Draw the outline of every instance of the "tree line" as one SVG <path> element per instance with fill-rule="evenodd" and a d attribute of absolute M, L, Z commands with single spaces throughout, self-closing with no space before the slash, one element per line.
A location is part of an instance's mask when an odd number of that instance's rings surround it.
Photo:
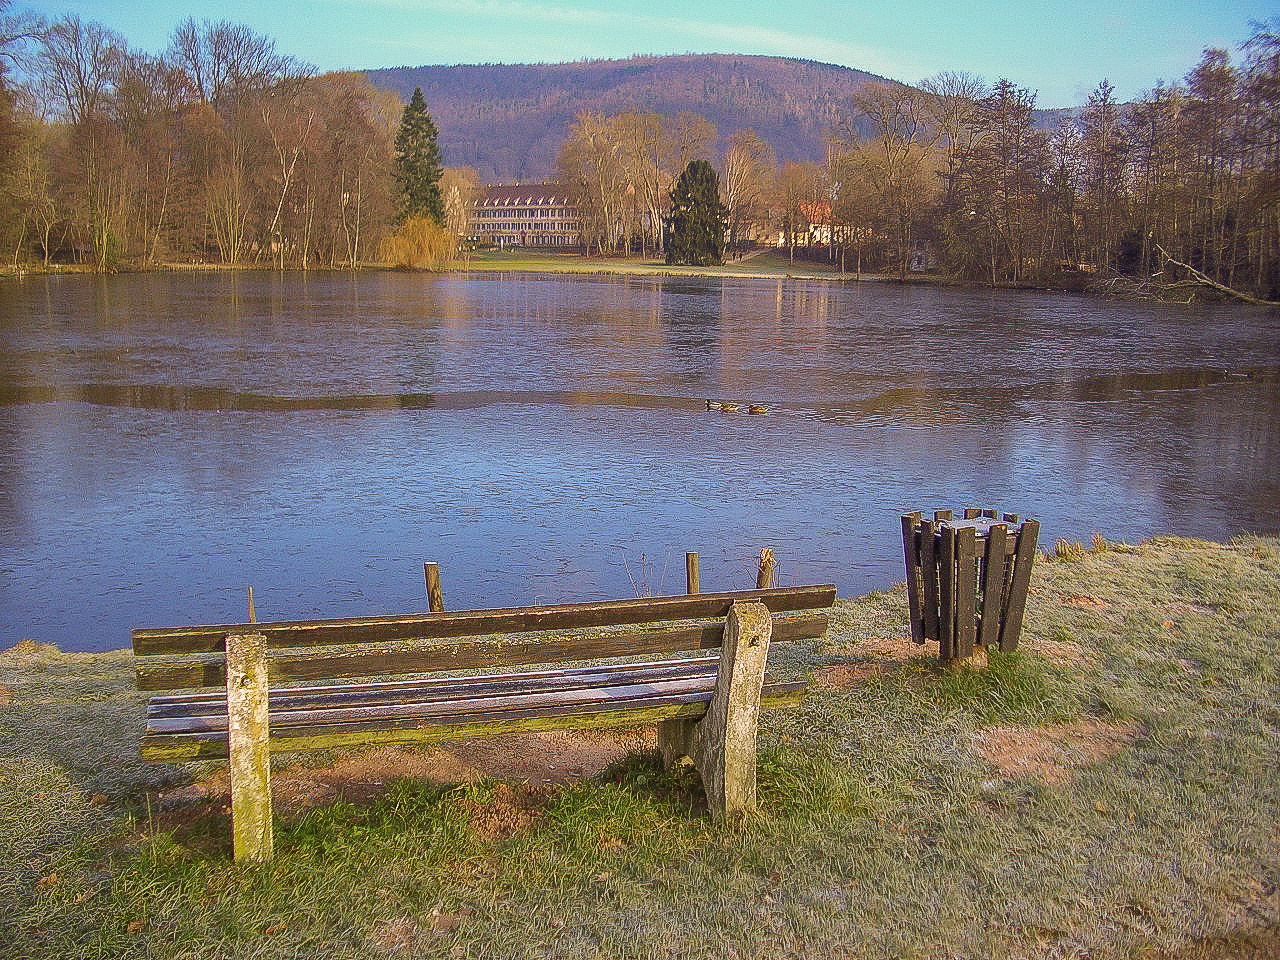
<path fill-rule="evenodd" d="M 1102 80 L 1080 110 L 1067 112 L 1048 130 L 1039 121 L 1033 93 L 1001 78 L 991 85 L 965 73 L 942 73 L 915 87 L 891 83 L 867 85 L 849 99 L 843 120 L 831 131 L 825 163 L 777 163 L 773 149 L 748 129 L 729 135 L 720 158 L 719 179 L 730 249 L 765 237 L 801 256 L 821 255 L 852 271 L 889 272 L 903 278 L 925 265 L 955 277 L 995 285 L 1043 282 L 1070 273 L 1091 276 L 1164 277 L 1170 287 L 1189 277 L 1270 300 L 1280 299 L 1280 20 L 1256 25 L 1236 64 L 1225 50 L 1210 49 L 1180 84 L 1160 84 L 1130 104 L 1117 102 L 1112 85 Z M 702 119 L 685 115 L 669 121 L 648 110 L 609 116 L 585 112 L 571 127 L 558 161 L 561 178 L 577 187 L 584 212 L 584 238 L 596 251 L 660 249 L 664 199 L 690 159 L 710 159 L 718 134 Z"/>
<path fill-rule="evenodd" d="M 586 251 L 666 253 L 676 180 L 696 160 L 714 167 L 728 251 L 779 240 L 795 256 L 823 256 L 852 271 L 890 272 L 904 278 L 921 266 L 991 285 L 1041 282 L 1070 271 L 1099 276 L 1191 276 L 1267 299 L 1280 299 L 1280 19 L 1257 25 L 1235 59 L 1225 50 L 1209 50 L 1181 82 L 1158 85 L 1131 103 L 1120 103 L 1104 80 L 1083 105 L 1048 128 L 1038 121 L 1034 94 L 1003 78 L 991 84 L 966 74 L 944 73 L 915 86 L 869 83 L 844 104 L 822 163 L 777 163 L 774 147 L 748 129 L 722 135 L 705 118 L 689 113 L 667 118 L 648 110 L 581 114 L 568 126 L 556 172 L 578 195 Z M 323 74 L 276 49 L 274 42 L 230 22 L 184 21 L 158 56 L 132 50 L 121 35 L 71 15 L 47 24 L 0 1 L 0 239 L 12 263 L 74 258 L 100 269 L 180 261 L 350 267 L 379 257 L 406 224 L 404 155 L 396 143 L 413 111 L 357 73 Z M 441 168 L 437 150 L 429 219 L 462 235 L 475 175 Z"/>
<path fill-rule="evenodd" d="M 177 27 L 164 54 L 153 55 L 130 49 L 123 37 L 97 24 L 69 15 L 46 25 L 30 14 L 10 14 L 2 1 L 0 23 L 0 132 L 6 147 L 0 176 L 3 223 L 0 239 L 13 262 L 71 257 L 108 271 L 125 262 L 147 265 L 165 261 L 263 262 L 297 266 L 357 264 L 370 258 L 393 216 L 392 146 L 403 104 L 352 72 L 317 76 L 311 67 L 277 51 L 273 41 L 232 23 L 187 20 Z"/>

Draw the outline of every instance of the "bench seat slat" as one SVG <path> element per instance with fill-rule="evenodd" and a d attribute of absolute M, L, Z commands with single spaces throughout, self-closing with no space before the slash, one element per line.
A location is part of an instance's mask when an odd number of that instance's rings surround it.
<path fill-rule="evenodd" d="M 415 639 L 447 640 L 467 636 L 529 633 L 543 631 L 635 625 L 659 621 L 723 618 L 734 601 L 760 600 L 772 614 L 832 606 L 836 591 L 834 584 L 752 591 L 482 611 L 444 612 L 402 617 L 271 623 L 133 630 L 132 635 L 134 654 L 140 656 L 222 652 L 227 633 L 260 633 L 266 636 L 269 649 L 331 646 L 352 643 L 384 643 Z"/>
<path fill-rule="evenodd" d="M 624 685 L 716 673 L 719 661 L 717 657 L 696 657 L 641 664 L 611 665 L 511 674 L 489 674 L 474 676 L 430 676 L 417 679 L 271 689 L 269 700 L 271 712 L 341 703 L 410 701 L 425 698 L 451 700 L 483 695 L 487 690 L 508 691 L 515 683 L 523 690 L 548 692 L 553 690 L 601 684 Z M 148 707 L 148 716 L 157 718 L 203 715 L 226 710 L 226 697 L 224 692 L 195 692 L 190 694 L 152 697 Z"/>
<path fill-rule="evenodd" d="M 271 752 L 301 752 L 376 744 L 383 746 L 422 744 L 479 736 L 639 725 L 680 717 L 695 718 L 705 713 L 711 691 L 686 691 L 659 695 L 650 694 L 630 699 L 607 699 L 599 702 L 492 710 L 461 716 L 456 714 L 407 720 L 365 721 L 292 727 L 271 734 Z M 183 734 L 148 734 L 142 738 L 141 749 L 144 759 L 152 763 L 224 758 L 228 755 L 225 729 Z M 793 705 L 805 698 L 806 685 L 798 682 L 768 683 L 761 692 L 761 709 Z"/>
<path fill-rule="evenodd" d="M 390 700 L 370 696 L 354 704 L 343 698 L 334 703 L 270 709 L 270 721 L 272 737 L 284 735 L 290 727 L 354 722 L 366 719 L 377 722 L 399 718 L 408 723 L 438 717 L 459 717 L 501 711 L 556 711 L 594 704 L 637 700 L 689 693 L 708 694 L 714 689 L 715 674 L 645 683 L 580 686 L 529 693 L 523 685 L 513 684 L 492 687 L 484 694 L 461 699 L 444 700 L 433 697 L 405 698 L 402 692 Z M 227 719 L 224 711 L 192 716 L 151 718 L 148 722 L 148 733 L 200 732 L 204 729 L 226 729 Z"/>

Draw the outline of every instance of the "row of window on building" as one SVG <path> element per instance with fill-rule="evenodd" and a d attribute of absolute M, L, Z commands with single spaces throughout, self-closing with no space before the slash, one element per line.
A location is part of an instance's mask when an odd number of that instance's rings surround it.
<path fill-rule="evenodd" d="M 469 210 L 470 237 L 473 242 L 498 246 L 577 246 L 581 242 L 580 219 L 577 205 L 562 186 L 554 184 L 533 184 L 535 185 L 486 186 Z"/>

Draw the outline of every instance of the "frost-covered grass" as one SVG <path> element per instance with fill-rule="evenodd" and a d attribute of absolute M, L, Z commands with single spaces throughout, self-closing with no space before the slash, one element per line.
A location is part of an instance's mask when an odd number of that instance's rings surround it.
<path fill-rule="evenodd" d="M 1275 949 L 1280 901 L 1280 541 L 1248 537 L 1225 545 L 1163 538 L 1135 548 L 1095 542 L 1037 562 L 1021 651 L 977 669 L 944 670 L 909 638 L 904 593 L 895 590 L 839 603 L 828 638 L 816 646 L 777 651 L 776 671 L 811 673 L 814 691 L 802 706 L 762 717 L 759 815 L 718 827 L 704 816 L 696 776 L 664 773 L 655 756 L 637 753 L 592 782 L 555 787 L 492 783 L 440 787 L 402 781 L 367 803 L 332 803 L 280 820 L 272 866 L 240 869 L 230 861 L 226 813 L 213 803 L 159 812 L 158 791 L 208 773 L 208 767 L 144 767 L 135 753 L 145 699 L 133 692 L 129 655 L 68 655 L 26 644 L 0 655 L 0 955 L 8 957 L 961 957 L 978 958 L 1226 956 L 1231 952 L 1179 954 L 1189 944 L 1233 935 Z"/>

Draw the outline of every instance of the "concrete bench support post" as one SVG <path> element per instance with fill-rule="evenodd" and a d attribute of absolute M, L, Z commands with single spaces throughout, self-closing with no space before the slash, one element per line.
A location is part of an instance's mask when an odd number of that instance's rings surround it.
<path fill-rule="evenodd" d="M 265 863 L 271 861 L 273 854 L 272 802 L 271 796 L 268 705 L 269 699 L 265 651 L 266 637 L 259 633 L 227 635 L 226 640 L 226 670 L 231 793 L 234 859 L 238 862 Z"/>
<path fill-rule="evenodd" d="M 705 716 L 698 720 L 677 719 L 660 723 L 659 742 L 668 767 L 688 755 L 700 772 L 712 817 L 719 819 L 756 809 L 757 731 L 760 697 L 773 627 L 769 610 L 759 601 L 738 601 L 732 605 L 727 620 L 715 691 Z"/>

